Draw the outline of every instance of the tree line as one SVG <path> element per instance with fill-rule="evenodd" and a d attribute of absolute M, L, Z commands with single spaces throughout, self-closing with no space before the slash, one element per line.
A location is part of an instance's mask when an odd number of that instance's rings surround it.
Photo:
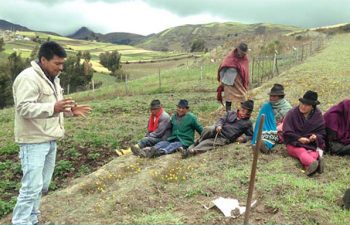
<path fill-rule="evenodd" d="M 72 92 L 78 91 L 84 89 L 90 83 L 93 76 L 93 71 L 91 63 L 91 54 L 87 51 L 83 52 L 79 52 L 75 55 L 68 56 L 67 60 L 65 61 L 65 65 L 60 77 L 62 87 L 67 91 Z M 30 66 L 30 62 L 33 60 L 37 60 L 37 56 L 39 48 L 39 46 L 35 46 L 30 55 L 29 58 L 23 59 L 20 53 L 15 52 L 11 53 L 8 57 L 0 61 L 0 108 L 2 108 L 13 105 L 12 88 L 12 84 L 16 77 L 21 71 Z M 0 37 L 0 52 L 4 50 L 4 42 Z"/>

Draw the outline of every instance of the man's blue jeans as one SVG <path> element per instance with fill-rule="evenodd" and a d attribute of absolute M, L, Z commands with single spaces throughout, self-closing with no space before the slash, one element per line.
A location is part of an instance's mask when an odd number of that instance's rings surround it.
<path fill-rule="evenodd" d="M 155 145 L 156 144 L 162 140 L 159 138 L 147 137 L 145 137 L 141 139 L 138 143 L 140 147 L 140 148 L 151 147 Z"/>
<path fill-rule="evenodd" d="M 56 152 L 57 148 L 56 141 L 52 141 L 36 144 L 20 144 L 20 152 L 19 154 L 23 175 L 21 182 L 21 186 L 15 207 L 13 211 L 12 224 L 34 224 L 38 222 L 40 201 L 42 193 L 46 193 L 48 190 L 55 166 Z"/>
<path fill-rule="evenodd" d="M 178 148 L 183 147 L 182 143 L 178 141 L 174 142 L 163 141 L 159 141 L 154 147 L 159 151 L 164 154 L 170 154 L 176 151 Z"/>

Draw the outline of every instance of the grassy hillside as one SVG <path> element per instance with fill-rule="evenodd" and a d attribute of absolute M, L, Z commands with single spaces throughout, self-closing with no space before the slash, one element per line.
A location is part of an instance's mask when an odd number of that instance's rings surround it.
<path fill-rule="evenodd" d="M 121 62 L 137 62 L 146 60 L 155 60 L 172 57 L 182 57 L 185 55 L 181 53 L 171 52 L 162 52 L 146 50 L 144 49 L 127 45 L 118 45 L 110 43 L 88 41 L 72 39 L 65 37 L 53 35 L 45 33 L 37 32 L 17 32 L 17 34 L 27 37 L 32 38 L 38 36 L 42 40 L 51 40 L 56 41 L 66 48 L 67 52 L 70 54 L 76 54 L 77 51 L 90 51 L 92 58 L 92 62 L 96 70 L 100 72 L 107 72 L 99 63 L 99 56 L 101 52 L 117 50 L 122 54 Z M 4 52 L 1 53 L 0 57 L 5 57 L 15 51 L 19 52 L 24 57 L 29 57 L 32 50 L 38 44 L 32 41 L 18 40 L 14 40 L 6 43 Z"/>
<path fill-rule="evenodd" d="M 67 138 L 59 143 L 58 165 L 53 183 L 57 186 L 70 180 L 68 187 L 51 193 L 42 200 L 43 222 L 71 224 L 96 223 L 104 224 L 119 223 L 204 223 L 208 224 L 219 223 L 243 223 L 243 218 L 227 219 L 218 211 L 204 209 L 203 204 L 208 205 L 210 201 L 217 197 L 234 197 L 244 202 L 246 198 L 252 157 L 250 146 L 234 144 L 182 161 L 178 153 L 155 159 L 142 159 L 132 156 L 116 157 L 113 152 L 114 147 L 123 147 L 142 137 L 147 120 L 149 101 L 158 97 L 163 103 L 167 111 L 174 111 L 176 104 L 180 98 L 187 98 L 193 111 L 204 125 L 211 125 L 221 113 L 214 98 L 216 83 L 214 75 L 218 65 L 212 64 L 207 66 L 201 81 L 199 68 L 182 66 L 162 73 L 162 89 L 158 85 L 158 73 L 129 82 L 129 92 L 126 96 L 123 84 L 115 84 L 94 92 L 84 92 L 71 95 L 80 103 L 92 104 L 94 111 L 88 119 L 67 119 Z M 251 213 L 250 223 L 307 224 L 350 224 L 350 212 L 342 210 L 337 203 L 343 192 L 350 184 L 350 157 L 325 156 L 326 166 L 325 173 L 311 178 L 305 177 L 298 161 L 287 156 L 284 146 L 279 146 L 278 151 L 270 155 L 261 155 L 259 159 L 255 193 L 258 203 Z M 288 99 L 295 105 L 298 99 L 306 90 L 311 89 L 318 91 L 321 103 L 320 108 L 324 111 L 334 104 L 345 98 L 349 98 L 350 66 L 349 60 L 350 56 L 350 35 L 341 35 L 333 38 L 322 52 L 308 59 L 302 64 L 291 69 L 251 92 L 251 96 L 256 100 L 256 109 L 263 103 L 272 84 L 278 82 L 285 85 Z M 3 193 L 10 192 L 10 188 L 18 187 L 19 175 L 17 148 L 13 141 L 12 133 L 13 125 L 13 109 L 0 110 L 0 119 L 3 129 L 0 130 L 0 153 L 1 161 L 7 161 L 2 170 L 5 174 L 0 179 L 5 182 L 12 182 Z M 74 176 L 87 174 L 91 164 L 111 161 L 93 174 L 73 180 Z M 9 218 L 5 218 L 1 223 L 9 223 Z M 59 177 L 65 177 L 64 181 Z"/>
<path fill-rule="evenodd" d="M 238 38 L 243 40 L 248 35 L 262 35 L 268 33 L 285 33 L 297 30 L 297 27 L 288 26 L 271 24 L 246 24 L 230 22 L 225 23 L 213 23 L 198 25 L 186 25 L 170 28 L 154 35 L 146 39 L 137 45 L 143 48 L 158 50 L 174 50 L 189 51 L 191 47 L 192 42 L 197 39 L 201 39 L 205 41 L 205 45 L 209 50 L 224 43 L 225 41 Z"/>
<path fill-rule="evenodd" d="M 292 32 L 287 35 L 293 36 L 309 34 L 314 32 L 323 33 L 330 35 L 338 34 L 343 33 L 349 33 L 350 31 L 350 23 L 340 23 L 342 24 L 337 24 L 329 26 L 318 27 L 309 29 L 304 29 L 297 31 Z"/>

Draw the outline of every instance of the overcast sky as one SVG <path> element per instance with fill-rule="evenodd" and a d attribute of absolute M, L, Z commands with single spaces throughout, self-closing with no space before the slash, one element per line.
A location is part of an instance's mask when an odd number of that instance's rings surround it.
<path fill-rule="evenodd" d="M 350 5 L 349 0 L 242 0 L 128 0 L 12 0 L 0 0 L 0 19 L 19 24 L 35 30 L 53 31 L 65 35 L 72 33 L 82 26 L 86 26 L 96 32 L 104 33 L 113 32 L 127 32 L 145 35 L 156 33 L 171 27 L 186 24 L 194 24 L 229 21 L 247 23 L 272 23 L 293 25 L 308 28 L 350 22 Z"/>

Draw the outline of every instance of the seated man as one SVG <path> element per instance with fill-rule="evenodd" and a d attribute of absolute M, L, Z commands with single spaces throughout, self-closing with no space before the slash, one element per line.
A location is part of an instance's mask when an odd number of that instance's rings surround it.
<path fill-rule="evenodd" d="M 183 99 L 178 102 L 176 113 L 171 117 L 171 121 L 172 131 L 170 136 L 166 141 L 162 141 L 158 143 L 146 152 L 145 157 L 154 157 L 159 156 L 165 154 L 170 154 L 174 152 L 178 149 L 186 148 L 194 143 L 194 132 L 196 131 L 200 134 L 202 133 L 203 129 L 202 125 L 198 122 L 196 116 L 189 111 L 188 100 Z"/>
<path fill-rule="evenodd" d="M 230 111 L 226 112 L 224 116 L 220 118 L 214 126 L 205 128 L 201 135 L 200 139 L 196 141 L 196 143 L 186 150 L 182 150 L 182 157 L 185 158 L 191 155 L 208 151 L 212 149 L 216 146 L 221 146 L 226 145 L 232 143 L 236 141 L 242 142 L 246 142 L 246 140 L 251 138 L 253 134 L 252 123 L 250 119 L 251 112 L 253 111 L 254 103 L 252 100 L 249 100 L 241 103 L 241 108 L 236 112 Z M 240 137 L 243 133 L 247 137 Z"/>
<path fill-rule="evenodd" d="M 170 118 L 169 114 L 164 111 L 159 100 L 157 98 L 156 100 L 152 100 L 150 107 L 151 112 L 148 124 L 147 132 L 144 138 L 143 138 L 136 144 L 131 146 L 131 151 L 132 149 L 133 154 L 138 156 L 143 152 L 142 149 L 146 147 L 151 147 L 163 140 L 167 140 L 169 136 L 171 131 L 170 128 Z"/>
<path fill-rule="evenodd" d="M 264 114 L 265 116 L 265 121 L 263 126 L 262 135 L 263 145 L 262 143 L 260 151 L 264 153 L 268 153 L 272 152 L 272 148 L 274 147 L 276 143 L 282 143 L 281 137 L 283 121 L 287 113 L 292 107 L 290 103 L 284 98 L 285 96 L 284 89 L 283 85 L 279 84 L 274 84 L 270 91 L 269 96 L 269 102 L 265 102 L 261 108 L 259 112 L 255 126 L 255 128 L 252 143 L 254 145 L 256 144 L 258 132 L 258 125 L 260 122 L 261 115 Z"/>
<path fill-rule="evenodd" d="M 327 149 L 331 154 L 342 155 L 350 155 L 350 99 L 347 99 L 332 107 L 324 114 L 325 124 L 326 124 L 327 142 Z"/>
<path fill-rule="evenodd" d="M 302 98 L 299 98 L 300 104 L 289 111 L 286 116 L 283 125 L 283 138 L 286 145 L 288 154 L 293 157 L 299 159 L 301 163 L 306 169 L 306 175 L 310 176 L 316 172 L 323 173 L 324 167 L 324 161 L 322 156 L 325 145 L 325 137 L 326 133 L 325 128 L 325 123 L 321 112 L 317 106 L 320 102 L 317 100 L 318 96 L 316 92 L 312 91 L 307 91 Z"/>

